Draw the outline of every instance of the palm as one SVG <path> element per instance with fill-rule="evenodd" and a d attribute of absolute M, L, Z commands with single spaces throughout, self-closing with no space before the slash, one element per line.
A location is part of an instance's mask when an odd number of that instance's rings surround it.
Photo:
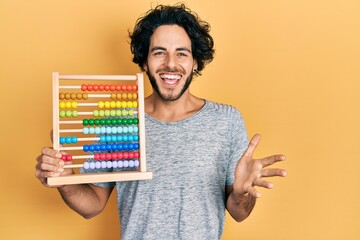
<path fill-rule="evenodd" d="M 262 179 L 263 177 L 286 176 L 287 172 L 281 169 L 271 168 L 266 169 L 265 167 L 269 166 L 277 162 L 285 159 L 285 156 L 281 155 L 275 155 L 267 157 L 260 159 L 253 159 L 253 154 L 260 140 L 260 135 L 255 135 L 251 140 L 249 145 L 243 155 L 240 159 L 236 167 L 235 172 L 235 176 L 234 189 L 235 193 L 240 195 L 248 193 L 255 197 L 261 197 L 260 193 L 256 191 L 255 186 L 267 188 L 272 188 L 273 184 Z"/>

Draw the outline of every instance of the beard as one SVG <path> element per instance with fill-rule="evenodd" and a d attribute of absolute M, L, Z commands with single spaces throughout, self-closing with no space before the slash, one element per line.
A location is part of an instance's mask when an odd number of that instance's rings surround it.
<path fill-rule="evenodd" d="M 155 78 L 154 75 L 151 74 L 149 70 L 145 72 L 147 73 L 147 74 L 153 89 L 162 100 L 167 101 L 175 101 L 179 99 L 189 87 L 192 81 L 193 77 L 193 72 L 191 72 L 189 76 L 187 78 L 184 85 L 179 94 L 176 95 L 172 94 L 166 95 L 162 93 L 161 92 L 159 88 Z M 166 69 L 167 72 L 175 72 L 177 71 Z"/>

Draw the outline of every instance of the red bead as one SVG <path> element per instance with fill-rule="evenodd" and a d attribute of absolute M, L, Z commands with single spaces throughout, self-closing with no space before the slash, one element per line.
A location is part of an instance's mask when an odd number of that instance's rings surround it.
<path fill-rule="evenodd" d="M 97 84 L 94 84 L 93 86 L 93 90 L 96 91 L 98 91 L 99 87 Z"/>
<path fill-rule="evenodd" d="M 112 160 L 116 160 L 117 158 L 117 153 L 112 153 L 111 156 Z"/>
<path fill-rule="evenodd" d="M 121 89 L 121 85 L 117 84 L 116 86 L 115 84 L 115 89 L 116 91 L 120 91 Z"/>
<path fill-rule="evenodd" d="M 66 161 L 72 161 L 72 155 L 66 155 Z"/>
<path fill-rule="evenodd" d="M 134 158 L 139 158 L 139 152 L 134 152 Z"/>
<path fill-rule="evenodd" d="M 62 155 L 61 158 L 62 160 L 66 161 L 66 155 Z"/>
<path fill-rule="evenodd" d="M 122 158 L 123 160 L 123 153 L 122 152 L 118 152 L 117 154 L 117 158 L 121 160 Z"/>
<path fill-rule="evenodd" d="M 110 91 L 115 91 L 115 85 L 110 85 Z"/>
<path fill-rule="evenodd" d="M 106 155 L 106 159 L 109 160 L 111 160 L 112 156 L 112 154 L 111 153 L 107 153 Z"/>
<path fill-rule="evenodd" d="M 122 85 L 121 88 L 122 91 L 126 91 L 126 85 Z"/>
<path fill-rule="evenodd" d="M 105 91 L 109 91 L 110 87 L 109 85 L 104 85 L 104 89 Z"/>
<path fill-rule="evenodd" d="M 100 160 L 100 154 L 96 153 L 94 155 L 94 159 L 96 160 Z"/>
<path fill-rule="evenodd" d="M 86 84 L 82 84 L 81 86 L 81 90 L 84 91 L 88 90 L 87 89 L 87 85 Z"/>
<path fill-rule="evenodd" d="M 100 91 L 104 91 L 104 85 L 103 84 L 99 84 L 98 89 Z"/>
<path fill-rule="evenodd" d="M 126 87 L 127 91 L 131 91 L 132 90 L 132 86 L 131 85 L 127 85 Z"/>
<path fill-rule="evenodd" d="M 129 152 L 128 156 L 129 156 L 130 159 L 133 159 L 134 157 L 134 153 L 133 152 Z"/>
<path fill-rule="evenodd" d="M 126 159 L 130 158 L 129 157 L 128 152 L 124 152 L 123 154 L 123 158 Z"/>
<path fill-rule="evenodd" d="M 100 155 L 100 159 L 103 160 L 107 159 L 106 158 L 106 154 L 105 153 L 101 153 Z"/>
<path fill-rule="evenodd" d="M 137 85 L 133 85 L 132 88 L 133 91 L 137 91 Z"/>
<path fill-rule="evenodd" d="M 93 89 L 93 85 L 92 84 L 88 84 L 87 89 L 88 91 L 92 91 Z"/>

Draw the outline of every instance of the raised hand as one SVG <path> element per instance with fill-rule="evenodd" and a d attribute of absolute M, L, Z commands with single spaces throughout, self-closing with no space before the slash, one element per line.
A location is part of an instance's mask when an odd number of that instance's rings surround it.
<path fill-rule="evenodd" d="M 253 154 L 260 140 L 260 135 L 256 134 L 251 140 L 248 147 L 239 161 L 237 165 L 235 170 L 234 193 L 237 197 L 243 195 L 247 193 L 257 198 L 261 196 L 260 192 L 258 192 L 254 187 L 261 187 L 270 189 L 273 187 L 273 183 L 263 180 L 264 177 L 286 176 L 287 174 L 286 170 L 275 168 L 265 168 L 270 166 L 279 161 L 285 160 L 285 155 L 275 155 L 267 157 L 260 159 L 253 159 Z"/>

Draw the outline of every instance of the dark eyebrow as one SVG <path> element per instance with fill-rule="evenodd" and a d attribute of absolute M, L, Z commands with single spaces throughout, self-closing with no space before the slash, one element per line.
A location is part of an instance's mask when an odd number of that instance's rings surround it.
<path fill-rule="evenodd" d="M 155 51 L 160 50 L 166 51 L 166 48 L 158 46 L 153 47 L 150 51 L 151 52 Z M 180 47 L 175 49 L 177 50 L 175 51 L 185 51 L 191 53 L 191 50 L 185 47 Z"/>

